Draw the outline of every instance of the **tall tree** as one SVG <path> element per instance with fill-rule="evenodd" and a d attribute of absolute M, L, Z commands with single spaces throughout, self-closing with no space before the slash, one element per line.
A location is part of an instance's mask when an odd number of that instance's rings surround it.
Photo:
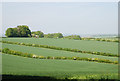
<path fill-rule="evenodd" d="M 17 26 L 18 31 L 18 35 L 21 37 L 26 37 L 31 36 L 31 32 L 29 28 L 27 27 L 29 26 L 24 25 L 21 25 Z"/>
<path fill-rule="evenodd" d="M 26 37 L 31 36 L 31 32 L 28 26 L 24 25 L 20 25 L 15 28 L 9 28 L 6 30 L 6 34 L 4 34 L 8 37 Z"/>
<path fill-rule="evenodd" d="M 6 30 L 6 34 L 4 34 L 8 37 L 13 37 L 13 31 L 15 31 L 11 28 L 9 28 Z"/>

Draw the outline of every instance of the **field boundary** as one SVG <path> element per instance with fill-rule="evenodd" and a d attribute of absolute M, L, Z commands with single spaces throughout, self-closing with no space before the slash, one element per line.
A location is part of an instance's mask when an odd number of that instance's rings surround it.
<path fill-rule="evenodd" d="M 105 63 L 114 64 L 118 64 L 118 61 L 113 61 L 105 59 L 92 58 L 88 58 L 74 57 L 60 57 L 46 56 L 48 57 L 43 56 L 39 56 L 34 54 L 26 53 L 25 53 L 18 51 L 11 50 L 7 48 L 3 48 L 5 49 L 0 49 L 0 53 L 1 52 L 5 54 L 15 55 L 25 57 L 39 59 L 51 59 L 56 60 L 54 59 L 65 60 L 75 60 L 88 61 L 101 63 Z"/>
<path fill-rule="evenodd" d="M 118 54 L 114 54 L 102 52 L 98 52 L 88 51 L 84 51 L 77 49 L 65 48 L 53 46 L 43 45 L 37 44 L 23 43 L 16 42 L 6 41 L 0 41 L 0 42 L 9 44 L 13 44 L 26 46 L 39 47 L 51 49 L 57 50 L 70 51 L 71 52 L 84 53 L 96 55 L 106 56 L 115 57 L 119 57 L 119 55 Z"/>

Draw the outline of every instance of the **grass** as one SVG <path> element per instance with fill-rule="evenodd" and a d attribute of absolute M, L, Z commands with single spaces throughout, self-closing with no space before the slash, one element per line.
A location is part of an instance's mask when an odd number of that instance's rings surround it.
<path fill-rule="evenodd" d="M 85 51 L 91 51 L 104 52 L 116 54 L 118 53 L 118 43 L 114 42 L 105 42 L 95 41 L 81 40 L 76 40 L 62 39 L 57 39 L 43 38 L 37 38 L 39 39 L 35 38 L 4 38 L 1 40 L 6 41 L 20 42 L 27 43 L 38 44 L 47 45 L 60 47 L 67 48 L 79 49 Z"/>
<path fill-rule="evenodd" d="M 100 76 L 105 75 L 109 75 L 113 76 L 108 78 L 113 79 L 117 79 L 118 66 L 116 65 L 106 64 L 93 62 L 81 61 L 62 60 L 49 60 L 45 59 L 43 60 L 30 58 L 26 58 L 17 56 L 9 55 L 6 54 L 5 56 L 4 54 L 2 55 L 3 61 L 2 59 L 3 63 L 2 69 L 3 68 L 2 74 L 6 74 L 9 75 L 7 74 L 18 75 L 26 75 L 31 76 L 29 75 L 36 76 L 47 76 L 59 78 L 64 78 L 66 77 L 71 78 L 75 77 L 81 79 L 85 79 L 86 76 L 95 75 L 100 77 Z M 106 77 L 108 76 L 103 76 Z"/>
<path fill-rule="evenodd" d="M 84 61 L 66 60 L 59 60 L 43 59 L 39 59 L 29 58 L 11 55 L 6 54 L 2 54 L 2 61 L 3 65 L 2 67 L 3 69 L 2 74 L 5 75 L 12 75 L 13 77 L 24 76 L 41 76 L 38 78 L 46 77 L 50 77 L 62 79 L 68 78 L 66 79 L 102 79 L 106 78 L 111 79 L 118 79 L 118 65 L 109 64 L 103 63 L 92 62 Z M 118 43 L 114 42 L 106 42 L 96 41 L 78 40 L 60 39 L 41 38 L 3 38 L 3 41 L 21 42 L 26 43 L 37 44 L 53 46 L 65 48 L 79 49 L 85 51 L 105 52 L 108 53 L 117 54 L 118 52 Z M 23 52 L 32 53 L 37 55 L 46 56 L 62 56 L 71 57 L 75 56 L 80 57 L 95 58 L 106 59 L 114 61 L 118 61 L 118 57 L 111 57 L 107 56 L 95 55 L 83 53 L 78 53 L 66 51 L 49 49 L 45 48 L 41 48 L 35 47 L 25 46 L 10 44 L 3 43 L 1 48 L 1 42 L 0 44 L 0 49 L 3 48 L 8 48 L 12 50 Z"/>
<path fill-rule="evenodd" d="M 69 52 L 67 51 L 55 50 L 43 48 L 32 47 L 28 46 L 23 46 L 11 44 L 6 44 L 4 42 L 2 48 L 8 48 L 12 50 L 19 51 L 27 53 L 32 53 L 37 55 L 46 56 L 62 56 L 71 57 L 75 56 L 80 57 L 95 58 L 106 59 L 114 61 L 117 61 L 119 59 L 116 57 L 111 57 L 105 56 L 95 55 L 80 53 Z"/>

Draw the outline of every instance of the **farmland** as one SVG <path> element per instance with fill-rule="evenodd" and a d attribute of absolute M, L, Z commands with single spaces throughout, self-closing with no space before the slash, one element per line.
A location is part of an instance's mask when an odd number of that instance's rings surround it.
<path fill-rule="evenodd" d="M 111 73 L 113 74 L 117 74 L 117 69 L 119 68 L 115 65 L 107 64 L 97 63 L 82 61 L 70 61 L 62 60 L 64 61 L 56 60 L 47 60 L 31 59 L 25 58 L 17 56 L 8 55 L 4 55 L 3 53 L 3 74 L 7 74 L 20 75 L 26 75 L 39 76 L 37 75 L 42 76 L 51 76 L 55 77 L 55 76 L 64 78 L 65 74 L 66 76 L 70 76 L 72 77 L 74 75 L 78 76 L 83 75 L 84 75 L 83 77 L 85 77 L 87 73 L 87 75 L 89 75 L 94 74 L 92 75 L 98 74 L 96 75 L 107 74 Z M 113 79 L 116 77 L 112 77 Z M 94 68 L 94 72 L 93 70 Z M 84 78 L 80 78 L 82 79 Z"/>
<path fill-rule="evenodd" d="M 119 43 L 113 42 L 109 42 L 111 43 L 107 42 L 95 41 L 81 40 L 76 40 L 62 39 L 57 39 L 43 38 L 36 39 L 32 38 L 6 38 L 1 40 L 5 41 L 3 40 L 8 41 L 18 42 L 27 43 L 38 44 L 47 45 L 60 47 L 67 48 L 71 48 L 80 49 L 86 51 L 84 50 L 91 51 L 104 52 L 116 54 L 118 53 L 118 46 L 117 48 L 118 44 Z"/>
<path fill-rule="evenodd" d="M 5 54 L 4 53 L 2 54 L 3 60 L 3 74 L 6 75 L 17 75 L 36 76 L 47 76 L 51 77 L 60 78 L 65 79 L 63 78 L 74 79 L 90 79 L 92 78 L 97 79 L 106 78 L 113 79 L 117 79 L 118 73 L 118 66 L 117 64 L 101 63 L 90 61 L 85 61 L 69 60 L 43 59 L 39 59 L 23 57 L 15 55 Z M 118 43 L 114 42 L 93 41 L 91 40 L 77 40 L 61 39 L 43 38 L 4 38 L 1 40 L 5 41 L 9 41 L 23 43 L 37 44 L 53 46 L 64 48 L 81 49 L 79 50 L 88 51 L 103 52 L 107 53 L 118 54 Z M 25 53 L 29 53 L 41 56 L 45 56 L 45 57 L 49 56 L 56 57 L 56 56 L 61 57 L 72 57 L 77 56 L 75 57 L 80 57 L 85 58 L 83 57 L 90 58 L 94 58 L 105 59 L 113 61 L 118 61 L 118 57 L 106 56 L 83 53 L 80 53 L 67 51 L 51 49 L 48 48 L 36 47 L 22 45 L 18 45 L 14 44 L 3 43 L 2 46 L 3 50 L 4 48 L 8 48 L 11 50 L 19 51 Z"/>

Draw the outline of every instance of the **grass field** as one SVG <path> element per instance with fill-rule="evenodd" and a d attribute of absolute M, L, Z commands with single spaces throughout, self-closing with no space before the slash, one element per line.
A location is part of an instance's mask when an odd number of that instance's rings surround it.
<path fill-rule="evenodd" d="M 80 40 L 76 40 L 62 39 L 57 39 L 43 38 L 3 38 L 5 39 L 1 39 L 6 41 L 21 42 L 25 43 L 38 44 L 47 45 L 60 47 L 67 48 L 73 48 L 82 50 L 87 51 L 91 51 L 104 52 L 116 54 L 118 54 L 118 43 L 114 42 L 108 42 L 94 41 Z"/>
<path fill-rule="evenodd" d="M 80 75 L 84 77 L 84 78 L 81 77 L 82 80 L 83 78 L 84 80 L 85 76 L 90 75 L 101 75 L 102 77 L 102 74 L 115 74 L 117 75 L 118 67 L 115 65 L 110 64 L 96 63 L 83 61 L 79 61 L 61 60 L 63 61 L 59 60 L 44 60 L 28 58 L 20 57 L 19 56 L 7 55 L 3 54 L 3 74 L 21 75 L 25 75 L 40 76 L 51 76 L 61 78 L 65 78 L 67 76 L 71 77 L 76 76 L 80 76 Z M 113 76 L 113 77 L 110 78 L 117 78 L 117 76 Z"/>
<path fill-rule="evenodd" d="M 3 72 L 1 72 L 5 75 L 17 75 L 36 76 L 45 76 L 58 78 L 81 79 L 88 79 L 92 78 L 97 79 L 105 78 L 114 79 L 118 79 L 118 65 L 116 64 L 112 64 L 93 62 L 86 61 L 68 60 L 58 60 L 44 59 L 40 59 L 30 58 L 12 55 L 6 54 L 2 54 L 3 60 Z M 52 39 L 38 38 L 40 39 L 34 38 L 3 38 L 4 41 L 22 42 L 26 43 L 37 44 L 47 45 L 60 47 L 65 48 L 70 48 L 83 50 L 88 51 L 104 52 L 116 54 L 118 53 L 118 43 L 114 42 L 105 42 L 97 41 L 77 40 L 59 39 Z M 42 48 L 29 46 L 18 45 L 12 44 L 3 43 L 2 46 L 2 48 L 8 48 L 12 50 L 18 51 L 26 53 L 30 53 L 43 56 L 62 56 L 71 57 L 75 56 L 80 57 L 94 58 L 107 59 L 114 61 L 118 61 L 118 57 L 103 56 L 99 55 L 95 55 L 84 53 L 79 53 L 67 51 L 50 49 L 46 48 Z M 0 44 L 1 46 L 1 42 Z"/>
<path fill-rule="evenodd" d="M 3 44 L 2 48 L 7 48 L 17 51 L 25 52 L 26 53 L 30 53 L 43 56 L 64 56 L 71 57 L 75 56 L 80 57 L 95 58 L 108 59 L 113 61 L 117 61 L 119 59 L 116 57 L 111 57 L 96 55 L 87 54 L 81 53 L 77 53 L 65 51 L 60 50 L 56 50 L 44 48 L 40 48 L 27 46 L 22 46 L 18 45 L 8 44 L 3 43 Z"/>

